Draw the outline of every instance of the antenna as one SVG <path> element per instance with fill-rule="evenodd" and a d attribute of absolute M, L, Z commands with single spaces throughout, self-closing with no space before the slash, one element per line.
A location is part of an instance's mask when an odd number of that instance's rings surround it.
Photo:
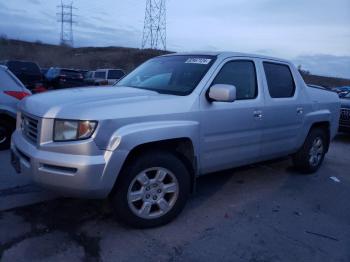
<path fill-rule="evenodd" d="M 64 0 L 61 0 L 61 4 L 56 7 L 59 9 L 59 12 L 57 13 L 58 19 L 57 21 L 61 24 L 60 43 L 61 45 L 70 46 L 72 47 L 74 45 L 73 36 L 73 24 L 76 23 L 73 18 L 76 15 L 73 15 L 73 10 L 75 10 L 78 8 L 73 7 L 73 0 L 69 3 L 64 3 Z"/>
<path fill-rule="evenodd" d="M 145 17 L 144 24 L 142 44 L 142 49 L 148 48 L 155 49 L 159 49 L 166 50 L 166 0 L 147 0 L 146 5 Z"/>

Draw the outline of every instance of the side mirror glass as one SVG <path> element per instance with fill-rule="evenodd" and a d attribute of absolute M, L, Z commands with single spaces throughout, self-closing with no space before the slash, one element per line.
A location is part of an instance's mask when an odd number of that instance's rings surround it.
<path fill-rule="evenodd" d="M 233 85 L 220 84 L 216 84 L 209 88 L 209 97 L 212 101 L 223 102 L 234 102 L 236 99 L 236 87 Z"/>

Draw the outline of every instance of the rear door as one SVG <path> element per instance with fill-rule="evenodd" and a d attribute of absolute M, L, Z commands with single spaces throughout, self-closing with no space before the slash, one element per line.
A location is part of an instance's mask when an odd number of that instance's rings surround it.
<path fill-rule="evenodd" d="M 265 101 L 265 105 L 263 111 L 263 120 L 262 149 L 262 156 L 267 159 L 289 154 L 296 150 L 297 138 L 302 126 L 304 115 L 304 107 L 303 109 L 304 99 L 303 90 L 296 85 L 295 77 L 289 64 L 281 62 L 271 61 L 262 61 L 261 65 L 264 73 Z"/>

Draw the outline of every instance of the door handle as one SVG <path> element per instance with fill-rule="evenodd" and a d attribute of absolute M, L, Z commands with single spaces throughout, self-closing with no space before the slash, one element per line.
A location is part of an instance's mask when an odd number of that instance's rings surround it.
<path fill-rule="evenodd" d="M 303 114 L 303 107 L 298 107 L 297 110 L 297 114 Z"/>
<path fill-rule="evenodd" d="M 256 110 L 255 112 L 254 110 L 253 116 L 254 114 L 254 118 L 258 119 L 262 119 L 263 115 L 261 110 Z"/>

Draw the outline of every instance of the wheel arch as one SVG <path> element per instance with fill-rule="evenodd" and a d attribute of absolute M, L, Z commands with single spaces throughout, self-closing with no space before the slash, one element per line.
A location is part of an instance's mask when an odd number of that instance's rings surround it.
<path fill-rule="evenodd" d="M 4 117 L 8 117 L 14 119 L 16 119 L 16 110 L 10 107 L 6 106 L 4 106 L 0 105 L 0 115 L 1 119 Z"/>
<path fill-rule="evenodd" d="M 4 120 L 5 121 L 10 123 L 12 123 L 10 124 L 15 126 L 16 122 L 16 118 L 11 114 L 11 115 L 4 112 L 0 111 L 0 121 Z"/>
<path fill-rule="evenodd" d="M 329 121 L 319 121 L 321 122 L 317 122 L 313 123 L 309 129 L 308 135 L 313 129 L 320 129 L 324 130 L 327 136 L 327 144 L 326 151 L 327 153 L 329 149 L 330 139 L 330 133 L 331 133 L 330 129 L 330 125 L 331 125 Z"/>
<path fill-rule="evenodd" d="M 191 184 L 191 191 L 194 192 L 195 188 L 195 182 L 198 170 L 197 163 L 197 158 L 194 145 L 192 141 L 189 137 L 182 137 L 178 138 L 169 139 L 147 142 L 136 146 L 130 150 L 120 170 L 123 170 L 126 166 L 132 162 L 139 156 L 143 154 L 154 151 L 164 151 L 171 152 L 181 160 L 187 168 L 190 174 Z M 119 174 L 115 182 L 115 186 L 120 178 L 120 177 Z"/>

